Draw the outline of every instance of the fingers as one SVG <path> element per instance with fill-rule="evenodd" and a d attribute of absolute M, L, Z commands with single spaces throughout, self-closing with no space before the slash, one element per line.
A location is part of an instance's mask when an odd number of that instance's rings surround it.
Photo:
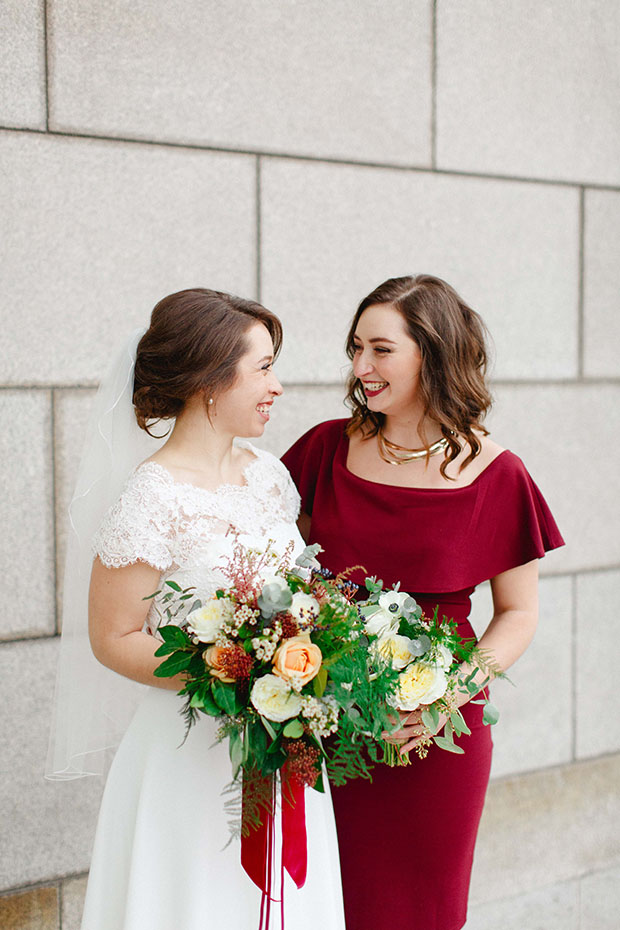
<path fill-rule="evenodd" d="M 403 741 L 421 737 L 428 734 L 427 729 L 422 725 L 416 725 L 412 726 L 407 726 L 393 732 L 382 731 L 382 738 L 386 741 L 398 744 Z"/>

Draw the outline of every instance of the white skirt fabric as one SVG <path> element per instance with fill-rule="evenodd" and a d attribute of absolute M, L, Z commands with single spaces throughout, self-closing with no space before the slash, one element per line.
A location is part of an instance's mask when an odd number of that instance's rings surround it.
<path fill-rule="evenodd" d="M 215 721 L 202 715 L 181 747 L 185 724 L 180 714 L 181 699 L 173 692 L 151 687 L 137 711 L 121 743 L 109 773 L 100 812 L 83 915 L 81 930 L 251 930 L 259 925 L 260 892 L 240 866 L 240 846 L 236 841 L 225 848 L 229 838 L 228 820 L 221 793 L 232 777 L 226 742 L 215 745 Z M 308 844 L 308 876 L 301 890 L 285 875 L 285 930 L 345 930 L 336 831 L 326 778 L 326 794 L 306 790 L 306 813 Z M 271 929 L 280 927 L 280 904 L 272 904 Z M 275 881 L 274 895 L 279 897 L 279 880 Z"/>

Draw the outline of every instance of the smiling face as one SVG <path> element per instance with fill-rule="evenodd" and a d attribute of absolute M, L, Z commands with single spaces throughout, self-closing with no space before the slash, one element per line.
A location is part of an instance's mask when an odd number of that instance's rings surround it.
<path fill-rule="evenodd" d="M 417 400 L 420 369 L 422 364 L 422 358 L 419 346 L 410 336 L 403 316 L 391 303 L 372 305 L 366 308 L 358 320 L 353 340 L 354 351 L 353 370 L 356 377 L 361 381 L 369 410 L 386 414 L 406 414 Z"/>
<path fill-rule="evenodd" d="M 268 330 L 262 323 L 256 322 L 245 332 L 245 339 L 248 349 L 238 362 L 235 380 L 232 386 L 216 396 L 212 416 L 212 422 L 216 429 L 228 432 L 235 436 L 246 437 L 261 436 L 270 417 L 271 406 L 276 396 L 282 395 L 282 388 L 272 369 L 274 350 L 272 340 Z"/>

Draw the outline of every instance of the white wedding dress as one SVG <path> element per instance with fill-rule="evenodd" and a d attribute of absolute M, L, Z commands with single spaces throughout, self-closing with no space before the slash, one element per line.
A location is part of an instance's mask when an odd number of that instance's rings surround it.
<path fill-rule="evenodd" d="M 261 894 L 241 867 L 239 842 L 231 842 L 222 791 L 232 778 L 227 743 L 215 743 L 216 723 L 202 714 L 183 745 L 182 699 L 171 691 L 145 686 L 144 697 L 120 745 L 111 766 L 101 806 L 82 921 L 82 930 L 251 930 L 258 925 Z M 122 567 L 140 559 L 161 571 L 161 581 L 172 578 L 184 587 L 194 584 L 202 594 L 211 594 L 225 582 L 217 566 L 232 552 L 231 527 L 243 542 L 264 547 L 268 539 L 280 554 L 293 539 L 297 552 L 304 547 L 295 524 L 299 509 L 299 496 L 284 466 L 274 456 L 241 442 L 256 456 L 245 469 L 245 486 L 224 485 L 213 492 L 178 482 L 159 463 L 146 462 L 133 471 L 119 500 L 104 519 L 93 547 L 106 567 Z M 308 877 L 301 890 L 285 875 L 284 900 L 286 930 L 345 930 L 336 833 L 326 777 L 326 794 L 306 790 Z M 280 903 L 272 905 L 272 927 L 279 927 Z M 146 623 L 152 630 L 158 625 L 152 610 Z M 279 881 L 276 877 L 274 895 L 279 896 Z"/>

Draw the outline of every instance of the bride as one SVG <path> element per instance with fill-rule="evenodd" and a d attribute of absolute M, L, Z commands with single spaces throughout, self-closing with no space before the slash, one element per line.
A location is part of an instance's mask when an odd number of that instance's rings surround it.
<path fill-rule="evenodd" d="M 275 399 L 283 392 L 272 368 L 281 343 L 280 320 L 257 303 L 201 288 L 174 293 L 155 305 L 149 327 L 133 350 L 127 349 L 102 386 L 71 512 L 73 536 L 67 564 L 62 651 L 56 698 L 56 728 L 48 770 L 60 778 L 102 771 L 102 761 L 137 700 L 139 704 L 120 742 L 108 776 L 100 811 L 81 930 L 204 930 L 211 927 L 245 930 L 258 924 L 261 894 L 241 868 L 238 845 L 230 844 L 222 791 L 232 778 L 226 743 L 215 743 L 216 723 L 202 716 L 183 745 L 184 725 L 180 712 L 182 679 L 156 679 L 157 619 L 147 597 L 169 579 L 208 595 L 224 583 L 218 567 L 232 551 L 234 537 L 283 552 L 292 540 L 298 553 L 304 546 L 296 527 L 300 499 L 284 466 L 273 456 L 233 437 L 262 435 Z M 344 930 L 335 826 L 329 797 L 307 790 L 308 877 L 300 890 L 286 877 L 283 896 L 287 930 Z M 98 663 L 87 652 L 84 572 L 79 550 L 91 573 L 88 609 L 89 641 Z M 175 420 L 168 439 L 152 438 L 154 421 Z"/>

